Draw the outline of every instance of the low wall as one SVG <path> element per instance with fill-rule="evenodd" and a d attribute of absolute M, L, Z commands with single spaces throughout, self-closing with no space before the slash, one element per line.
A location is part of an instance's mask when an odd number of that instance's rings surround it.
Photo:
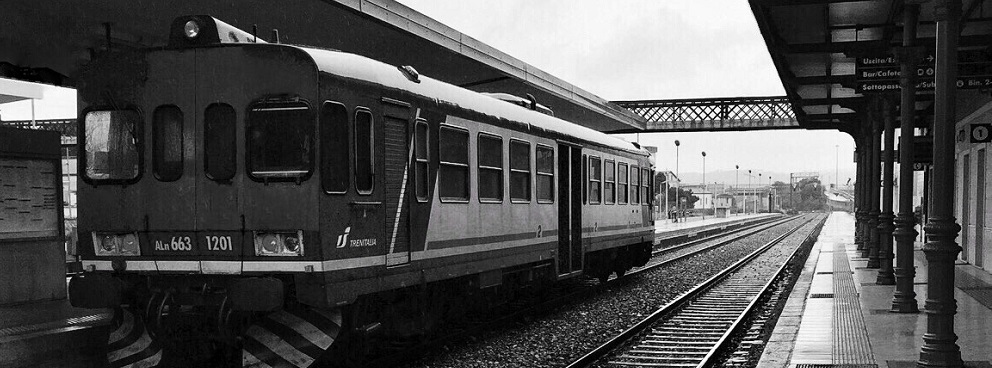
<path fill-rule="evenodd" d="M 62 242 L 58 240 L 31 240 L 27 241 L 0 241 L 0 305 L 11 304 L 43 300 L 61 299 L 66 297 L 65 270 L 64 262 L 65 258 Z"/>

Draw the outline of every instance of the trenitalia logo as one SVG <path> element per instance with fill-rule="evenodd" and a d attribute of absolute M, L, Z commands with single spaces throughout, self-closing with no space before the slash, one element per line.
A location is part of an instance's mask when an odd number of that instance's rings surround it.
<path fill-rule="evenodd" d="M 348 245 L 348 238 L 350 231 L 350 227 L 346 227 L 343 234 L 339 235 L 337 239 L 336 248 L 342 248 Z"/>
<path fill-rule="evenodd" d="M 344 231 L 344 233 L 338 236 L 336 244 L 336 248 L 355 247 L 371 247 L 377 245 L 377 239 L 373 238 L 355 239 L 349 240 L 350 231 L 351 227 L 347 227 Z"/>

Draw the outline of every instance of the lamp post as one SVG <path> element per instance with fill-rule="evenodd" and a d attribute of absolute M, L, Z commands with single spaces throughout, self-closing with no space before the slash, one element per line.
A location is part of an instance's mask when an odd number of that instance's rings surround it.
<path fill-rule="evenodd" d="M 839 145 L 835 145 L 835 185 L 834 190 L 837 191 L 839 190 Z"/>
<path fill-rule="evenodd" d="M 756 204 L 755 202 L 755 209 L 754 213 L 756 214 L 759 212 L 760 206 L 760 200 L 758 196 L 757 190 L 757 186 L 755 189 Z M 761 178 L 762 174 L 758 172 L 758 176 L 759 178 L 757 184 L 760 187 Z"/>
<path fill-rule="evenodd" d="M 771 212 L 773 207 L 774 201 L 773 189 L 772 185 L 773 181 L 772 182 L 772 178 L 769 174 L 768 180 L 769 178 L 769 213 Z"/>
<path fill-rule="evenodd" d="M 706 170 L 705 171 L 706 152 L 702 150 L 702 169 L 703 173 L 702 175 L 704 187 L 704 192 L 708 193 L 708 186 L 705 178 Z M 703 219 L 705 219 L 706 209 L 707 211 L 707 205 L 706 200 L 704 200 L 703 205 Z"/>
<path fill-rule="evenodd" d="M 738 190 L 739 190 L 739 165 L 735 165 L 735 191 Z"/>
<path fill-rule="evenodd" d="M 664 172 L 665 177 L 664 188 L 664 194 L 665 192 L 664 200 L 665 208 L 664 206 L 666 221 L 670 215 L 669 198 L 669 189 L 671 186 L 671 179 L 669 174 L 668 176 L 669 171 Z"/>
<path fill-rule="evenodd" d="M 680 144 L 679 140 L 675 140 L 674 143 L 676 147 L 676 177 L 679 179 L 676 185 L 676 212 L 674 220 L 676 223 L 678 220 L 678 218 L 681 212 L 681 204 L 680 185 L 679 162 L 679 148 Z"/>
<path fill-rule="evenodd" d="M 752 170 L 748 170 L 748 186 L 750 189 L 751 185 L 751 180 L 753 176 L 752 174 Z M 746 213 L 746 205 L 748 193 L 746 189 L 745 191 L 745 215 Z"/>

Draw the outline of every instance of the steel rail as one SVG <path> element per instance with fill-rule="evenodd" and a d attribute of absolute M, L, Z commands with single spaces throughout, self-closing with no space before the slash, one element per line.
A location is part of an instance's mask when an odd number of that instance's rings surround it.
<path fill-rule="evenodd" d="M 686 305 L 693 299 L 720 283 L 728 276 L 745 265 L 813 220 L 808 219 L 762 246 L 710 278 L 692 288 L 664 306 L 660 308 L 644 319 L 568 365 L 567 368 L 575 368 L 588 367 L 608 355 L 662 318 Z"/>
<path fill-rule="evenodd" d="M 723 237 L 729 237 L 727 239 L 674 258 L 669 259 L 653 264 L 649 264 L 633 270 L 623 278 L 615 278 L 606 283 L 602 283 L 557 297 L 551 300 L 541 302 L 487 322 L 475 325 L 471 329 L 455 331 L 427 342 L 417 344 L 404 352 L 394 352 L 386 356 L 375 358 L 367 362 L 371 366 L 390 366 L 395 365 L 405 356 L 413 355 L 415 351 L 421 351 L 434 348 L 438 343 L 452 341 L 472 335 L 489 327 L 502 325 L 523 315 L 553 308 L 579 297 L 603 290 L 607 286 L 616 284 L 622 279 L 666 265 L 707 251 L 757 233 L 763 230 L 795 220 L 797 216 L 790 216 L 783 218 L 773 218 L 773 221 L 764 221 L 744 228 L 733 230 L 729 235 L 725 233 L 691 241 L 693 245 Z M 754 230 L 743 234 L 738 234 L 747 230 Z M 652 258 L 658 255 L 653 253 Z"/>
<path fill-rule="evenodd" d="M 720 228 L 720 232 L 713 235 L 706 236 L 698 239 L 693 239 L 681 244 L 671 246 L 652 251 L 652 257 L 709 241 L 722 237 L 731 235 L 775 222 L 781 223 L 793 218 L 790 216 L 781 218 L 773 217 L 761 219 L 752 223 L 747 223 L 740 227 L 735 229 L 725 230 L 727 228 Z"/>
<path fill-rule="evenodd" d="M 749 227 L 755 224 L 766 223 L 777 219 L 784 218 L 781 216 L 768 216 L 758 218 L 741 220 L 739 221 L 727 224 L 714 224 L 709 227 L 702 226 L 693 232 L 691 228 L 684 230 L 691 230 L 673 235 L 670 234 L 679 230 L 677 229 L 664 233 L 658 233 L 655 237 L 654 242 L 658 243 L 682 237 L 690 238 L 710 232 L 719 232 L 730 231 L 739 228 Z"/>
<path fill-rule="evenodd" d="M 728 244 L 767 229 L 795 220 L 796 216 L 791 216 L 774 221 L 758 224 L 748 228 L 735 230 L 727 234 L 719 234 L 707 238 L 699 239 L 692 244 L 688 244 L 684 246 L 679 245 L 677 249 L 673 249 L 674 247 L 667 248 L 659 253 L 652 253 L 652 258 L 666 254 L 690 246 L 696 245 L 717 239 L 723 237 L 727 239 L 720 240 L 715 243 L 676 257 L 653 264 L 649 264 L 633 270 L 627 274 L 628 276 L 648 271 L 661 266 L 690 257 L 715 248 L 721 246 Z M 612 282 L 621 278 L 615 278 L 609 282 Z"/>
<path fill-rule="evenodd" d="M 769 292 L 774 283 L 783 274 L 790 262 L 794 260 L 798 254 L 802 251 L 803 247 L 799 245 L 789 256 L 785 262 L 783 262 L 765 284 L 758 295 L 752 299 L 746 308 L 736 320 L 731 325 L 723 336 L 719 339 L 714 347 L 696 367 L 699 368 L 712 365 L 719 356 L 718 352 L 722 351 L 732 339 L 731 339 L 739 330 L 743 323 L 744 319 L 752 313 L 757 306 L 762 297 Z M 804 243 L 819 233 L 819 225 L 814 231 L 807 235 L 803 242 Z M 825 221 L 826 217 L 819 221 L 821 226 Z"/>

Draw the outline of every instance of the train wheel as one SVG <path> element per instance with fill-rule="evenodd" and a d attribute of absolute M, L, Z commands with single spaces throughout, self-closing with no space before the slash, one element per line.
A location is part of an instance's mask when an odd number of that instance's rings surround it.
<path fill-rule="evenodd" d="M 328 350 L 340 334 L 342 323 L 341 309 L 321 310 L 303 307 L 290 310 L 285 309 L 270 313 L 247 328 L 242 341 L 242 367 L 290 367 L 305 368 L 310 366 Z"/>
<path fill-rule="evenodd" d="M 108 367 L 119 368 L 148 368 L 158 366 L 162 358 L 162 348 L 158 341 L 151 337 L 142 318 L 131 310 L 123 308 L 116 308 L 112 322 L 113 329 L 108 338 L 108 347 L 107 351 Z"/>

